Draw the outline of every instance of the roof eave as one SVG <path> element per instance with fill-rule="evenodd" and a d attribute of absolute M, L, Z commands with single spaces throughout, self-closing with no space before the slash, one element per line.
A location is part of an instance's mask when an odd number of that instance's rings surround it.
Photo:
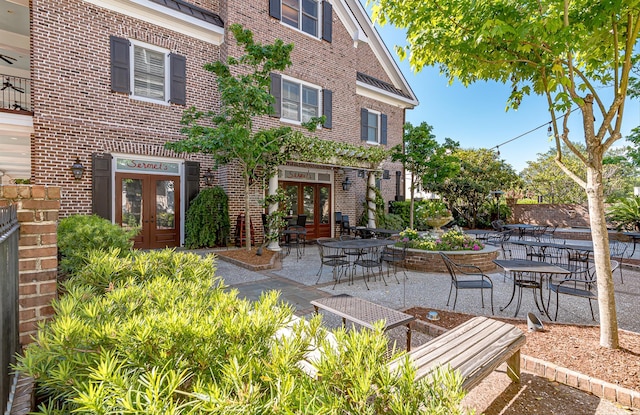
<path fill-rule="evenodd" d="M 374 99 L 403 109 L 411 109 L 418 105 L 419 101 L 414 97 L 413 99 L 404 97 L 379 88 L 370 85 L 360 81 L 356 81 L 356 93 L 359 95 Z"/>

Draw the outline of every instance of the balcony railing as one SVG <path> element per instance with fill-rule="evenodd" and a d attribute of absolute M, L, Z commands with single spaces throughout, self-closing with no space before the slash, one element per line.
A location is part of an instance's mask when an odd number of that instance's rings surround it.
<path fill-rule="evenodd" d="M 31 102 L 31 84 L 30 79 L 2 74 L 0 74 L 2 81 L 2 85 L 0 88 L 0 110 L 5 112 L 32 113 L 33 110 Z"/>

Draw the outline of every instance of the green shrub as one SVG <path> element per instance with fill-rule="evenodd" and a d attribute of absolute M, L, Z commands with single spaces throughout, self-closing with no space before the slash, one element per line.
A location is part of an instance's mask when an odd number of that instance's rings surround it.
<path fill-rule="evenodd" d="M 133 237 L 138 233 L 138 229 L 132 229 L 128 230 L 122 227 L 96 215 L 73 215 L 60 220 L 57 231 L 57 239 L 58 251 L 61 259 L 60 266 L 62 272 L 72 274 L 85 264 L 88 252 L 94 250 L 107 250 L 111 248 L 119 249 L 124 254 L 133 248 Z"/>
<path fill-rule="evenodd" d="M 607 211 L 607 220 L 615 224 L 616 228 L 620 230 L 627 230 L 640 231 L 640 197 L 634 197 L 636 196 L 620 200 L 609 207 Z"/>
<path fill-rule="evenodd" d="M 275 332 L 292 319 L 292 308 L 279 301 L 277 292 L 266 293 L 256 302 L 239 299 L 235 290 L 225 290 L 223 284 L 213 276 L 213 256 L 202 258 L 191 253 L 158 252 L 135 252 L 125 258 L 91 256 L 84 275 L 72 278 L 67 282 L 68 293 L 52 303 L 56 316 L 42 326 L 37 337 L 19 360 L 18 369 L 36 378 L 36 391 L 41 401 L 37 414 L 208 414 L 212 413 L 273 414 L 349 413 L 356 414 L 458 414 L 462 395 L 459 376 L 447 371 L 439 371 L 435 379 L 414 382 L 414 369 L 406 363 L 395 375 L 389 372 L 386 355 L 387 343 L 380 324 L 375 330 L 336 330 L 337 347 L 333 348 L 326 342 L 320 315 L 305 324 L 297 324 L 288 339 L 276 340 Z M 326 350 L 318 364 L 319 379 L 312 379 L 298 367 L 297 363 L 314 342 Z M 100 273 L 93 281 L 87 278 L 92 271 Z"/>
<path fill-rule="evenodd" d="M 201 190 L 199 194 L 194 199 L 186 213 L 185 230 L 185 246 L 192 249 L 197 248 L 219 246 L 225 246 L 229 240 L 230 230 L 230 222 L 228 210 L 228 197 L 220 185 Z"/>

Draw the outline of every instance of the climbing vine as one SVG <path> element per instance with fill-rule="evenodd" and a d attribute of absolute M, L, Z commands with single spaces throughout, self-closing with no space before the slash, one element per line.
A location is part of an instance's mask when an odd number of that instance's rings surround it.
<path fill-rule="evenodd" d="M 263 204 L 265 208 L 267 208 L 276 202 L 280 208 L 270 213 L 267 216 L 266 232 L 265 239 L 269 241 L 273 241 L 278 240 L 281 231 L 285 228 L 287 223 L 285 218 L 291 207 L 291 203 L 289 198 L 283 188 L 278 188 L 276 194 L 268 195 L 263 199 Z"/>
<path fill-rule="evenodd" d="M 370 168 L 378 168 L 381 162 L 389 157 L 389 152 L 381 146 L 358 146 L 350 144 L 320 139 L 316 137 L 310 137 L 299 134 L 292 134 L 287 137 L 283 151 L 291 156 L 289 157 L 294 160 L 338 165 L 343 166 Z"/>
<path fill-rule="evenodd" d="M 197 248 L 219 246 L 224 246 L 229 238 L 230 230 L 230 223 L 228 211 L 228 197 L 222 187 L 217 186 L 209 188 L 205 188 L 195 197 L 186 213 L 185 230 L 185 246 L 188 248 Z"/>

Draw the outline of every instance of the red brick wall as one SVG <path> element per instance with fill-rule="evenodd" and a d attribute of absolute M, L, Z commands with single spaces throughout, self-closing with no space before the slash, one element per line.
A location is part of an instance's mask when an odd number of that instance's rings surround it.
<path fill-rule="evenodd" d="M 35 185 L 5 185 L 0 187 L 0 205 L 16 204 L 18 217 L 20 224 L 19 253 L 19 321 L 20 343 L 24 345 L 31 342 L 31 336 L 36 335 L 38 322 L 50 318 L 54 313 L 50 303 L 57 295 L 57 230 L 58 212 L 60 207 L 61 191 L 59 187 L 55 187 Z"/>
<path fill-rule="evenodd" d="M 332 39 L 331 43 L 314 38 L 292 28 L 269 16 L 268 9 L 268 0 L 254 2 L 233 2 L 231 7 L 223 10 L 223 19 L 227 27 L 237 22 L 252 31 L 257 42 L 272 43 L 276 37 L 287 43 L 293 43 L 292 66 L 283 72 L 287 75 L 333 91 L 333 129 L 320 129 L 312 134 L 317 138 L 344 142 L 356 145 L 366 145 L 360 139 L 360 109 L 365 107 L 388 115 L 388 126 L 387 149 L 402 142 L 404 117 L 403 109 L 368 98 L 356 94 L 356 72 L 362 72 L 386 82 L 390 80 L 368 44 L 361 43 L 356 47 L 351 37 L 334 11 Z M 348 215 L 353 226 L 362 213 L 366 187 L 366 179 L 358 178 L 355 171 L 346 173 L 354 184 L 349 192 L 343 192 L 341 184 L 346 176 L 334 170 L 334 192 L 335 210 Z M 388 161 L 381 168 L 390 170 L 391 180 L 382 180 L 382 194 L 386 201 L 395 199 L 395 170 L 402 170 L 401 164 Z M 227 38 L 223 47 L 222 55 L 238 55 L 242 53 L 236 45 L 231 33 L 227 31 Z M 280 125 L 279 119 L 266 117 L 254 123 L 257 128 L 271 127 Z M 232 219 L 240 212 L 235 205 L 229 207 Z M 228 181 L 222 186 L 234 193 L 237 188 Z M 234 177 L 231 173 L 220 171 L 221 176 Z M 253 219 L 255 224 L 260 217 L 256 215 Z M 324 168 L 313 165 L 309 167 Z"/>
<path fill-rule="evenodd" d="M 36 184 L 55 184 L 63 189 L 60 216 L 91 213 L 91 153 L 96 152 L 118 152 L 149 156 L 178 157 L 201 162 L 201 172 L 212 166 L 209 156 L 197 154 L 176 154 L 163 148 L 164 142 L 182 139 L 179 122 L 186 106 L 163 105 L 133 100 L 128 95 L 111 92 L 109 35 L 133 39 L 164 48 L 187 57 L 187 107 L 192 105 L 202 110 L 215 109 L 219 102 L 214 75 L 203 69 L 203 64 L 241 54 L 227 29 L 225 43 L 218 47 L 175 32 L 168 28 L 151 25 L 79 0 L 63 0 L 56 2 L 33 0 L 31 37 L 33 78 L 34 130 L 31 147 L 32 161 L 32 182 Z M 276 37 L 294 43 L 293 64 L 284 74 L 333 90 L 333 128 L 319 130 L 314 134 L 319 138 L 361 145 L 359 126 L 360 108 L 365 107 L 388 115 L 388 148 L 402 142 L 404 110 L 356 94 L 356 72 L 361 71 L 384 81 L 390 81 L 368 44 L 360 43 L 357 47 L 334 12 L 333 43 L 313 38 L 282 24 L 268 15 L 268 1 L 246 2 L 221 2 L 217 0 L 205 0 L 192 3 L 220 14 L 227 28 L 234 23 L 240 23 L 254 32 L 257 42 L 272 43 Z M 353 224 L 361 212 L 366 183 L 354 175 L 352 191 L 344 193 L 340 184 L 344 178 L 337 175 L 334 187 L 335 210 L 350 214 Z M 243 210 L 244 189 L 236 165 L 218 171 L 216 180 L 229 194 L 231 220 Z M 401 169 L 400 164 L 388 162 L 384 168 L 389 169 L 392 180 L 382 180 L 382 194 L 388 201 L 395 197 L 395 171 Z M 252 190 L 252 218 L 255 225 L 260 224 L 260 200 L 263 196 L 263 190 L 256 186 Z M 82 180 L 74 180 L 69 169 L 77 157 L 87 169 Z M 266 117 L 255 122 L 256 128 L 281 125 L 278 119 Z"/>
<path fill-rule="evenodd" d="M 157 27 L 98 7 L 80 0 L 63 0 L 54 2 L 34 0 L 32 4 L 32 29 L 31 33 L 34 116 L 34 133 L 31 146 L 32 164 L 32 182 L 38 184 L 54 184 L 64 189 L 61 205 L 61 216 L 91 212 L 91 153 L 119 151 L 152 156 L 182 157 L 203 163 L 203 172 L 210 165 L 210 158 L 202 155 L 179 155 L 162 149 L 163 143 L 181 138 L 179 121 L 186 106 L 163 105 L 133 100 L 128 95 L 110 92 L 110 35 L 133 39 L 164 48 L 187 57 L 187 106 L 194 105 L 204 109 L 213 107 L 218 101 L 213 75 L 203 69 L 204 63 L 219 59 L 220 49 L 212 45 L 172 31 L 168 28 Z M 82 180 L 74 180 L 69 169 L 77 156 L 87 169 Z M 198 5 L 217 10 L 219 1 L 199 1 Z"/>
<path fill-rule="evenodd" d="M 586 205 L 569 204 L 520 204 L 514 205 L 510 205 L 512 214 L 508 222 L 515 223 L 525 223 L 564 227 L 586 227 L 590 226 L 588 208 Z"/>

